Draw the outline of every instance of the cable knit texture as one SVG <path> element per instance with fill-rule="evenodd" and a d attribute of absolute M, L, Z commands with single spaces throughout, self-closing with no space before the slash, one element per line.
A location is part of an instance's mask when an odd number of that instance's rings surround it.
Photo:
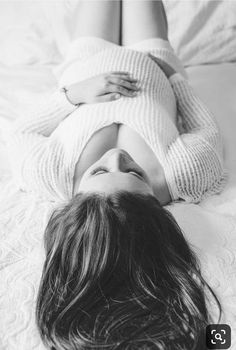
<path fill-rule="evenodd" d="M 92 104 L 86 104 L 76 107 L 70 104 L 63 93 L 56 91 L 34 102 L 31 109 L 14 124 L 8 142 L 8 148 L 16 181 L 21 189 L 26 190 L 53 201 L 68 200 L 72 197 L 75 166 L 83 149 L 93 134 L 100 129 L 113 123 L 122 123 L 133 129 L 143 138 L 153 151 L 163 167 L 167 183 L 173 200 L 182 199 L 189 202 L 198 202 L 207 195 L 219 192 L 225 183 L 226 173 L 223 166 L 222 155 L 222 145 L 219 131 L 214 118 L 189 85 L 183 68 L 169 43 L 160 39 L 150 39 L 128 47 L 122 47 L 98 38 L 79 38 L 72 44 L 65 61 L 56 71 L 60 76 L 59 86 L 68 84 L 110 71 L 129 71 L 140 82 L 141 90 L 136 97 L 130 98 L 124 97 L 112 102 Z M 168 79 L 156 63 L 149 57 L 148 53 L 160 58 L 172 66 L 177 73 Z"/>

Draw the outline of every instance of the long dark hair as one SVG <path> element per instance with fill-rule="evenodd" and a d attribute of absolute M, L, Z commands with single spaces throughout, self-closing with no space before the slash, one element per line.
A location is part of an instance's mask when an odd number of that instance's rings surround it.
<path fill-rule="evenodd" d="M 184 350 L 205 350 L 204 330 L 211 320 L 207 308 L 205 288 L 212 293 L 218 305 L 221 317 L 221 307 L 217 297 L 201 275 L 197 259 L 183 235 L 171 213 L 162 207 L 156 198 L 150 195 L 132 194 L 128 192 L 121 192 L 107 196 L 100 194 L 77 194 L 68 205 L 55 211 L 49 220 L 45 233 L 46 260 L 44 266 L 38 295 L 36 313 L 37 325 L 42 339 L 47 348 L 59 350 L 116 349 L 128 350 L 133 349 Z"/>

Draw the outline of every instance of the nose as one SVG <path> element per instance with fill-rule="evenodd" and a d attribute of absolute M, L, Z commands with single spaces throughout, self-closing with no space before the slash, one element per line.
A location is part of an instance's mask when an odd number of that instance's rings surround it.
<path fill-rule="evenodd" d="M 110 171 L 118 171 L 125 172 L 129 167 L 131 162 L 132 163 L 133 162 L 133 158 L 127 152 L 122 149 L 113 149 L 110 153 L 109 157 L 108 158 L 108 163 Z"/>

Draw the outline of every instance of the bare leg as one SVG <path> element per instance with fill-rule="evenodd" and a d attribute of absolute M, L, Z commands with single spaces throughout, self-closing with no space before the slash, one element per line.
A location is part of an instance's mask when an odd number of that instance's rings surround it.
<path fill-rule="evenodd" d="M 78 36 L 93 36 L 101 38 L 120 45 L 120 11 L 121 5 L 120 0 L 80 0 L 79 8 L 78 21 Z"/>
<path fill-rule="evenodd" d="M 161 0 L 122 0 L 122 46 L 130 45 L 143 40 L 153 38 L 160 38 L 168 40 L 168 26 L 165 11 L 163 4 Z"/>

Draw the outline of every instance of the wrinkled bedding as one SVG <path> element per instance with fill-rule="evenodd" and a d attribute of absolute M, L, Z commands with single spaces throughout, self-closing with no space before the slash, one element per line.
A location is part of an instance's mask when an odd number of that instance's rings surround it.
<path fill-rule="evenodd" d="M 19 65 L 45 64 L 58 62 L 59 57 L 66 53 L 71 40 L 76 39 L 78 32 L 78 22 L 79 0 L 26 1 L 0 0 L 0 62 L 6 66 Z M 163 0 L 168 18 L 169 38 L 177 54 L 186 67 L 199 64 L 227 62 L 236 62 L 236 39 L 235 30 L 236 20 L 236 2 L 232 0 L 193 0 L 189 1 L 183 0 Z"/>
<path fill-rule="evenodd" d="M 41 93 L 53 88 L 56 83 L 51 67 L 45 66 L 27 68 L 23 66 L 9 69 L 0 69 L 0 209 L 0 320 L 0 350 L 43 350 L 44 348 L 39 338 L 34 322 L 34 311 L 36 294 L 44 257 L 42 238 L 44 229 L 48 218 L 53 208 L 53 204 L 37 199 L 16 189 L 12 181 L 6 153 L 4 146 L 4 138 L 8 127 L 15 118 L 19 118 L 24 112 L 23 108 L 32 94 Z M 231 326 L 233 335 L 231 349 L 236 350 L 236 220 L 236 140 L 235 136 L 236 124 L 236 64 L 231 63 L 216 65 L 196 66 L 187 70 L 191 84 L 216 116 L 222 132 L 225 149 L 225 162 L 229 172 L 229 180 L 225 189 L 221 194 L 213 196 L 198 205 L 190 204 L 177 204 L 171 205 L 167 208 L 173 213 L 183 230 L 187 239 L 200 259 L 203 274 L 220 299 L 224 311 L 221 323 L 227 323 Z M 218 315 L 215 305 L 209 299 L 209 307 L 216 322 Z"/>

